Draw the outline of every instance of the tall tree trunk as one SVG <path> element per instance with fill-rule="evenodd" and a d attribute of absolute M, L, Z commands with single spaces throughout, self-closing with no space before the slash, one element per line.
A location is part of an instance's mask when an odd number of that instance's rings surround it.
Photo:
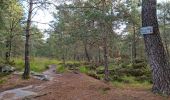
<path fill-rule="evenodd" d="M 109 81 L 109 76 L 108 63 L 108 55 L 107 42 L 107 38 L 105 36 L 103 43 L 104 41 L 104 61 L 105 71 L 104 69 L 105 75 L 105 79 L 104 77 L 105 81 Z"/>
<path fill-rule="evenodd" d="M 12 46 L 12 41 L 13 37 L 12 34 L 11 34 L 10 38 L 9 43 L 9 62 L 11 60 L 11 56 Z M 13 29 L 12 31 L 11 29 L 11 33 L 12 33 Z"/>
<path fill-rule="evenodd" d="M 144 36 L 145 46 L 148 57 L 150 64 L 152 72 L 153 84 L 152 91 L 155 93 L 159 93 L 169 95 L 170 93 L 170 70 L 168 61 L 166 55 L 165 50 L 163 46 L 162 40 L 161 39 L 159 30 L 158 25 L 156 11 L 156 0 L 143 0 L 142 5 L 142 26 L 144 27 L 149 26 L 153 26 L 153 34 L 145 34 Z"/>
<path fill-rule="evenodd" d="M 13 36 L 12 35 L 13 29 L 10 30 L 10 34 L 11 34 L 9 38 L 7 38 L 6 45 L 6 50 L 7 48 L 6 53 L 6 57 L 5 55 L 6 63 L 9 64 L 10 63 L 11 55 L 12 46 L 12 42 Z"/>
<path fill-rule="evenodd" d="M 133 26 L 133 34 L 132 45 L 132 49 L 131 53 L 132 55 L 131 59 L 131 63 L 134 64 L 136 59 L 136 29 L 134 24 Z"/>
<path fill-rule="evenodd" d="M 26 31 L 26 35 L 25 50 L 25 69 L 23 75 L 23 79 L 25 79 L 29 78 L 30 70 L 30 65 L 29 50 L 29 46 L 30 32 L 31 20 L 33 5 L 33 0 L 30 0 L 29 3 L 29 10 L 27 22 Z"/>
<path fill-rule="evenodd" d="M 104 76 L 105 81 L 109 81 L 109 76 L 108 63 L 108 49 L 107 42 L 108 44 L 107 39 L 107 33 L 105 28 L 106 28 L 105 24 L 105 20 L 103 18 L 102 26 L 103 32 L 102 30 L 103 34 L 103 47 L 104 51 L 103 49 L 104 53 L 104 64 L 105 68 L 104 73 L 105 71 L 105 78 Z M 106 1 L 104 0 L 102 0 L 102 5 L 103 3 L 102 7 L 103 5 L 103 15 L 105 15 Z"/>

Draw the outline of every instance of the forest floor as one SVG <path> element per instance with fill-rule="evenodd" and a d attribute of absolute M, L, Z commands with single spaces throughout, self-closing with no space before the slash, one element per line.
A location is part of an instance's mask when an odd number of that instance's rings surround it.
<path fill-rule="evenodd" d="M 5 83 L 0 84 L 1 91 L 0 89 L 0 100 L 170 100 L 170 98 L 164 97 L 157 95 L 151 93 L 150 90 L 146 89 L 141 89 L 129 88 L 121 88 L 115 87 L 110 83 L 106 83 L 102 81 L 93 78 L 81 73 L 77 73 L 69 72 L 61 74 L 56 74 L 55 69 L 56 69 L 54 65 L 47 71 L 43 73 L 47 75 L 52 78 L 51 79 L 50 81 L 42 81 L 32 78 L 29 80 L 23 80 L 17 75 L 9 75 Z"/>

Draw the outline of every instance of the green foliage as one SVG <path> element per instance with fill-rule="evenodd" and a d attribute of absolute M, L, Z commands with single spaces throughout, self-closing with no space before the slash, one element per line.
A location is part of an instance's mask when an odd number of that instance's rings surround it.
<path fill-rule="evenodd" d="M 56 65 L 60 63 L 60 61 L 52 59 L 42 58 L 35 58 L 31 59 L 30 65 L 31 71 L 40 72 L 41 72 L 45 71 L 48 67 L 50 65 L 54 65 L 52 64 Z M 14 58 L 15 64 L 16 69 L 22 71 L 20 70 L 24 70 L 24 60 L 21 58 Z"/>
<path fill-rule="evenodd" d="M 111 74 L 110 76 L 113 81 L 123 82 L 128 83 L 135 83 L 136 81 L 139 82 L 144 82 L 146 81 L 152 83 L 151 78 L 151 72 L 149 68 L 145 62 L 137 62 L 139 63 L 131 64 L 120 64 L 120 66 L 119 67 L 115 67 L 113 71 L 109 74 Z"/>
<path fill-rule="evenodd" d="M 59 73 L 63 73 L 69 70 L 64 66 L 60 65 L 58 65 L 56 69 L 57 72 Z"/>
<path fill-rule="evenodd" d="M 64 63 L 60 63 L 60 65 L 64 66 L 70 70 L 78 70 L 79 66 L 81 66 L 81 62 L 73 61 L 67 61 L 67 63 L 66 61 L 64 65 Z"/>
<path fill-rule="evenodd" d="M 101 78 L 97 75 L 96 71 L 92 70 L 91 70 L 86 74 L 96 79 L 100 79 Z"/>
<path fill-rule="evenodd" d="M 80 72 L 83 73 L 88 73 L 89 71 L 89 69 L 88 68 L 84 66 L 80 66 L 79 69 Z"/>
<path fill-rule="evenodd" d="M 21 21 L 23 17 L 24 13 L 24 11 L 19 1 L 20 0 L 1 0 L 0 3 L 0 23 L 0 43 L 1 49 L 0 47 L 1 58 L 5 58 L 5 56 L 7 53 L 8 51 L 11 55 L 13 54 L 10 52 L 16 53 L 12 55 L 16 55 L 17 55 L 18 51 L 21 55 L 22 53 L 23 52 L 20 52 L 21 47 L 23 50 L 23 41 L 22 42 L 19 40 L 23 40 L 22 33 L 23 32 L 21 24 Z M 7 60 L 6 63 L 10 62 L 9 59 L 5 59 Z"/>
<path fill-rule="evenodd" d="M 141 83 L 145 82 L 152 83 L 151 78 L 151 72 L 148 65 L 147 65 L 145 61 L 141 60 L 137 60 L 136 63 L 133 64 L 129 63 L 131 64 L 126 63 L 122 63 L 119 65 L 117 65 L 113 63 L 109 64 L 109 70 L 110 74 L 109 76 L 110 80 L 123 83 L 135 84 L 136 83 Z M 103 79 L 104 77 L 104 66 L 100 66 L 96 67 L 95 71 L 94 69 L 89 69 L 92 67 L 88 65 L 83 65 L 85 66 L 80 66 L 80 72 L 84 72 L 88 74 L 88 75 L 93 77 L 97 79 Z M 86 70 L 87 69 L 89 70 Z"/>
<path fill-rule="evenodd" d="M 24 62 L 22 58 L 14 58 L 15 64 L 15 66 L 16 70 L 21 71 L 24 69 Z"/>
<path fill-rule="evenodd" d="M 81 72 L 93 77 L 97 79 L 104 79 L 103 53 L 103 32 L 107 32 L 108 57 L 109 62 L 116 62 L 110 64 L 109 63 L 110 79 L 116 83 L 125 84 L 142 84 L 146 82 L 151 82 L 151 74 L 146 62 L 137 62 L 134 64 L 129 64 L 131 56 L 132 39 L 136 40 L 137 57 L 145 59 L 144 52 L 144 45 L 143 40 L 137 33 L 135 38 L 133 38 L 133 32 L 136 31 L 138 34 L 138 29 L 141 25 L 139 8 L 138 7 L 138 0 L 127 0 L 129 1 L 126 6 L 124 1 L 120 2 L 110 0 L 106 1 L 106 7 L 102 7 L 102 3 L 97 0 L 75 0 L 75 2 L 70 4 L 65 3 L 60 5 L 62 7 L 71 7 L 74 9 L 58 9 L 58 13 L 54 13 L 54 21 L 49 24 L 53 27 L 46 32 L 49 33 L 49 37 L 45 42 L 43 39 L 43 34 L 35 25 L 30 28 L 31 32 L 30 41 L 30 55 L 32 56 L 30 60 L 30 65 L 31 71 L 42 72 L 48 68 L 48 66 L 53 64 L 57 65 L 57 72 L 61 73 L 65 72 L 69 70 L 78 70 Z M 0 50 L 1 58 L 4 58 L 6 50 L 8 52 L 10 47 L 6 48 L 6 41 L 11 41 L 12 45 L 11 56 L 17 57 L 18 56 L 23 56 L 24 49 L 24 45 L 23 30 L 26 27 L 21 22 L 24 13 L 23 8 L 18 0 L 1 0 L 0 7 Z M 16 69 L 23 72 L 24 66 L 24 58 L 19 57 L 14 59 Z M 85 47 L 91 61 L 86 64 L 83 62 L 78 62 L 86 60 Z M 120 30 L 122 25 L 126 28 L 122 30 L 121 34 L 117 34 L 116 30 Z M 61 61 L 53 59 L 41 58 L 41 57 L 56 58 L 64 61 Z M 82 7 L 85 6 L 85 8 L 74 8 L 75 7 Z M 95 8 L 86 8 L 87 7 L 93 7 Z M 118 62 L 115 61 L 118 57 Z M 0 64 L 5 62 L 4 61 L 0 62 Z M 98 61 L 100 57 L 101 62 Z M 169 17 L 165 20 L 168 21 Z M 133 30 L 134 26 L 136 30 Z M 12 30 L 10 31 L 13 24 Z M 113 8 L 113 4 L 115 4 Z"/>
<path fill-rule="evenodd" d="M 127 77 L 129 76 L 123 76 L 122 78 L 122 82 L 125 83 L 137 83 L 137 81 L 135 81 L 135 77 L 131 76 Z"/>

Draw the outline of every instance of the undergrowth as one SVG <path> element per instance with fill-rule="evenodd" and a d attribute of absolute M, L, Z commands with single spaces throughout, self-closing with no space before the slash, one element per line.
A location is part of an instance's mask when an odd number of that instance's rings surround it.
<path fill-rule="evenodd" d="M 40 72 L 42 72 L 46 70 L 47 68 L 48 70 L 49 65 L 54 65 L 52 64 L 58 65 L 56 64 L 62 63 L 58 60 L 45 58 L 33 58 L 31 59 L 30 60 L 30 67 L 31 71 Z M 24 69 L 24 59 L 22 58 L 13 58 L 13 59 L 15 62 L 15 66 L 16 70 L 21 71 L 25 70 Z"/>
<path fill-rule="evenodd" d="M 125 88 L 130 87 L 137 88 L 150 89 L 152 83 L 151 83 L 149 78 L 150 74 L 149 72 L 150 72 L 147 68 L 145 63 L 141 62 L 143 63 L 138 63 L 134 66 L 120 63 L 122 64 L 118 65 L 110 64 L 109 65 L 110 76 L 109 76 L 112 83 L 115 87 Z M 77 70 L 88 75 L 97 79 L 103 80 L 104 78 L 104 66 L 101 65 L 95 68 L 96 67 L 92 66 L 91 65 L 84 62 L 72 61 L 68 61 L 64 64 L 60 61 L 59 60 L 44 58 L 32 58 L 30 61 L 30 65 L 31 71 L 40 72 L 44 71 L 44 70 L 48 69 L 48 66 L 53 64 L 57 65 L 56 70 L 58 73 L 62 73 L 67 72 L 70 70 Z M 17 70 L 22 71 L 24 68 L 24 59 L 20 58 L 16 58 L 12 59 L 15 61 L 15 66 Z M 0 84 L 1 83 L 4 81 L 0 80 Z"/>

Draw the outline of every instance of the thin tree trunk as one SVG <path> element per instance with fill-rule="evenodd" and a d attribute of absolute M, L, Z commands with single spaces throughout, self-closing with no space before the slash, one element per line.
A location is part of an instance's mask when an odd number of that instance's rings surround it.
<path fill-rule="evenodd" d="M 9 62 L 11 60 L 11 56 L 12 46 L 12 37 L 9 42 Z"/>
<path fill-rule="evenodd" d="M 12 43 L 12 37 L 13 39 L 12 35 L 10 35 L 10 36 L 9 40 L 7 37 L 6 46 L 6 50 L 7 48 L 6 53 L 6 57 L 5 55 L 6 63 L 9 64 L 10 62 L 11 57 Z M 13 30 L 12 28 L 10 32 L 12 33 L 9 33 L 12 34 Z"/>
<path fill-rule="evenodd" d="M 75 44 L 74 49 L 73 59 L 76 60 L 77 53 L 76 48 L 77 50 L 77 46 Z"/>
<path fill-rule="evenodd" d="M 136 59 L 136 29 L 134 25 L 133 26 L 133 35 L 132 44 L 132 48 L 131 55 L 132 53 L 131 63 L 134 64 Z"/>
<path fill-rule="evenodd" d="M 29 11 L 27 23 L 26 30 L 26 35 L 25 50 L 25 68 L 23 76 L 23 79 L 25 79 L 29 78 L 30 70 L 30 66 L 29 51 L 29 46 L 30 32 L 31 20 L 32 12 L 33 4 L 33 0 L 30 0 L 29 3 Z"/>
<path fill-rule="evenodd" d="M 150 64 L 152 72 L 153 84 L 152 91 L 155 93 L 159 93 L 169 95 L 170 93 L 170 70 L 168 61 L 166 55 L 164 47 L 161 39 L 159 30 L 158 25 L 156 11 L 156 0 L 143 0 L 142 5 L 142 26 L 144 27 L 149 26 L 153 26 L 153 34 L 148 34 L 144 35 L 145 46 L 148 57 Z"/>
<path fill-rule="evenodd" d="M 65 66 L 65 54 L 63 52 L 62 58 L 64 66 Z"/>
<path fill-rule="evenodd" d="M 98 49 L 98 62 L 101 63 L 101 51 L 99 46 Z"/>
<path fill-rule="evenodd" d="M 6 64 L 9 64 L 10 60 L 9 47 L 9 40 L 7 38 L 6 45 L 6 49 L 5 58 L 6 62 L 5 60 Z"/>
<path fill-rule="evenodd" d="M 104 38 L 104 59 L 105 73 L 105 81 L 109 81 L 109 76 L 108 63 L 108 56 L 107 43 L 107 38 Z"/>
<path fill-rule="evenodd" d="M 12 46 L 12 42 L 13 36 L 11 34 L 9 42 L 9 62 L 11 60 L 11 56 Z M 12 33 L 12 30 L 11 31 Z"/>
<path fill-rule="evenodd" d="M 88 53 L 87 44 L 87 40 L 85 40 L 84 47 L 85 56 L 86 56 L 88 62 L 90 62 L 90 57 Z"/>
<path fill-rule="evenodd" d="M 107 33 L 105 28 L 106 28 L 105 24 L 105 20 L 103 18 L 102 21 L 103 19 L 102 26 L 103 32 L 102 30 L 103 34 L 103 42 L 104 56 L 104 64 L 105 68 L 104 73 L 105 71 L 105 78 L 104 76 L 105 81 L 109 81 L 109 76 L 108 63 L 108 53 L 107 40 Z M 103 15 L 105 15 L 105 12 L 106 2 L 107 1 L 103 0 L 102 1 L 103 6 L 102 4 L 103 8 Z"/>

